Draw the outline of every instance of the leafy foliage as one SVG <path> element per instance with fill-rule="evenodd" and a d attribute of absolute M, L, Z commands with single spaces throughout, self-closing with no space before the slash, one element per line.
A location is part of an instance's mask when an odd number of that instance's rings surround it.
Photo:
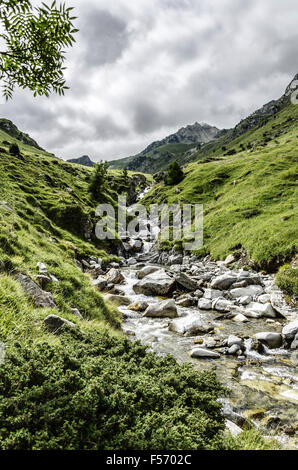
<path fill-rule="evenodd" d="M 106 186 L 107 180 L 107 176 L 109 164 L 107 162 L 103 162 L 101 161 L 95 166 L 88 189 L 92 196 L 94 200 L 99 201 L 102 197 L 103 192 Z"/>
<path fill-rule="evenodd" d="M 3 82 L 3 94 L 6 99 L 11 98 L 16 84 L 22 88 L 29 88 L 36 95 L 48 95 L 53 91 L 62 95 L 67 88 L 63 74 L 64 70 L 65 53 L 63 49 L 70 46 L 75 42 L 74 35 L 78 30 L 74 28 L 73 22 L 76 18 L 72 16 L 72 8 L 67 8 L 64 3 L 57 6 L 55 0 L 50 6 L 44 3 L 39 8 L 34 8 L 30 0 L 5 0 L 0 2 L 0 20 L 3 31 L 0 35 L 5 44 L 5 50 L 0 52 L 0 78 Z"/>
<path fill-rule="evenodd" d="M 297 296 L 298 298 L 298 269 L 296 266 L 295 268 L 290 266 L 291 265 L 286 265 L 282 267 L 281 267 L 276 277 L 276 284 L 283 290 L 288 294 L 291 296 Z"/>
<path fill-rule="evenodd" d="M 184 175 L 182 170 L 178 162 L 174 161 L 169 165 L 166 180 L 166 184 L 170 185 L 171 186 L 178 184 L 183 180 Z"/>
<path fill-rule="evenodd" d="M 224 419 L 221 413 L 221 405 L 216 400 L 224 391 L 218 382 L 214 370 L 197 374 L 190 364 L 179 366 L 172 357 L 160 358 L 153 354 L 147 354 L 145 348 L 138 343 L 132 344 L 126 339 L 120 340 L 95 332 L 86 333 L 65 330 L 60 339 L 60 345 L 53 346 L 45 343 L 20 347 L 16 344 L 7 354 L 5 363 L 0 369 L 0 450 L 31 449 L 107 449 L 136 450 L 151 449 L 217 449 L 223 446 Z"/>
<path fill-rule="evenodd" d="M 20 149 L 18 145 L 19 144 L 14 143 L 10 145 L 9 150 L 10 154 L 15 156 L 19 156 L 20 154 Z"/>

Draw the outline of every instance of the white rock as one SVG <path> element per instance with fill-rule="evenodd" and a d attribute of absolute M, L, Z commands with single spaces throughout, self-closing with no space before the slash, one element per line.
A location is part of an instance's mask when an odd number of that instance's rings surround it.
<path fill-rule="evenodd" d="M 262 332 L 254 335 L 255 338 L 259 341 L 267 346 L 271 349 L 273 349 L 281 347 L 282 343 L 282 336 L 280 333 L 270 332 Z"/>
<path fill-rule="evenodd" d="M 219 289 L 224 290 L 229 289 L 230 286 L 235 282 L 236 282 L 237 278 L 235 275 L 230 274 L 226 273 L 213 279 L 211 283 L 211 287 L 215 289 Z"/>
<path fill-rule="evenodd" d="M 233 317 L 233 321 L 240 322 L 245 323 L 243 322 L 248 322 L 249 320 L 242 314 L 240 313 L 238 314 Z"/>
<path fill-rule="evenodd" d="M 201 348 L 195 348 L 190 352 L 190 356 L 193 358 L 203 358 L 218 359 L 221 357 L 219 353 L 205 349 Z"/>
<path fill-rule="evenodd" d="M 250 304 L 252 301 L 252 297 L 250 296 L 242 296 L 244 297 L 240 297 L 239 301 L 238 301 L 240 305 L 244 305 L 243 306 Z"/>
<path fill-rule="evenodd" d="M 175 318 L 178 316 L 177 309 L 175 302 L 173 299 L 169 299 L 171 300 L 165 300 L 165 301 L 152 304 L 147 308 L 143 316 L 145 317 L 160 318 Z"/>
<path fill-rule="evenodd" d="M 270 303 L 266 303 L 264 304 L 257 302 L 251 302 L 247 307 L 246 315 L 249 316 L 253 316 L 253 314 L 255 314 L 255 318 L 265 317 L 266 318 L 276 318 L 276 315 L 277 316 L 275 311 Z"/>
<path fill-rule="evenodd" d="M 209 288 L 205 290 L 203 298 L 212 300 L 216 299 L 220 297 L 222 297 L 222 292 L 221 290 L 209 289 Z"/>
<path fill-rule="evenodd" d="M 232 289 L 230 292 L 231 296 L 235 299 L 240 298 L 245 296 L 249 296 L 253 297 L 257 295 L 259 295 L 263 292 L 263 288 L 260 286 L 256 285 L 252 285 L 245 288 L 240 288 Z"/>
<path fill-rule="evenodd" d="M 287 339 L 292 339 L 295 337 L 298 332 L 298 320 L 296 320 L 288 324 L 284 327 L 282 331 L 282 335 Z"/>
<path fill-rule="evenodd" d="M 212 301 L 208 299 L 202 298 L 198 300 L 198 308 L 204 310 L 211 310 L 212 308 Z"/>
<path fill-rule="evenodd" d="M 229 265 L 235 262 L 236 260 L 235 256 L 233 254 L 229 254 L 231 255 L 228 255 L 224 262 L 224 265 L 228 266 Z"/>
<path fill-rule="evenodd" d="M 231 334 L 228 338 L 228 340 L 227 344 L 229 348 L 234 345 L 240 345 L 238 346 L 242 347 L 244 343 L 242 339 L 236 336 L 232 335 Z"/>
<path fill-rule="evenodd" d="M 217 298 L 219 299 L 215 299 L 212 304 L 212 309 L 216 310 L 220 312 L 229 312 L 231 309 L 231 302 L 223 298 Z"/>
<path fill-rule="evenodd" d="M 244 431 L 238 426 L 234 423 L 232 421 L 226 420 L 226 430 L 234 437 L 236 437 Z"/>
<path fill-rule="evenodd" d="M 270 294 L 263 294 L 258 297 L 258 302 L 263 303 L 263 304 L 268 303 L 270 302 L 270 298 L 271 298 Z"/>

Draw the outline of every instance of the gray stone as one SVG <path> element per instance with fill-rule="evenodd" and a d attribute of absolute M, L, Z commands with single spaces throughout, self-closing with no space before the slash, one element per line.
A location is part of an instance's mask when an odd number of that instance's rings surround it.
<path fill-rule="evenodd" d="M 261 332 L 256 334 L 255 333 L 254 337 L 263 344 L 264 344 L 270 349 L 280 348 L 282 344 L 282 336 L 280 333 L 270 332 Z"/>
<path fill-rule="evenodd" d="M 76 326 L 75 324 L 65 319 L 55 315 L 50 315 L 44 320 L 44 324 L 46 327 L 50 332 L 54 332 L 58 331 L 61 327 L 66 326 L 72 327 L 72 328 Z"/>
<path fill-rule="evenodd" d="M 171 300 L 165 300 L 165 301 L 152 304 L 147 308 L 143 316 L 145 317 L 160 318 L 175 318 L 178 316 L 177 309 L 175 302 L 173 299 L 169 299 Z"/>
<path fill-rule="evenodd" d="M 77 308 L 72 308 L 70 309 L 72 314 L 76 316 L 78 319 L 83 320 L 83 317 L 80 312 Z"/>
<path fill-rule="evenodd" d="M 225 299 L 223 298 L 219 298 L 212 301 L 212 309 L 213 309 L 220 312 L 229 312 L 231 309 L 231 303 Z"/>
<path fill-rule="evenodd" d="M 200 298 L 198 302 L 198 308 L 202 310 L 211 310 L 212 308 L 212 301 L 210 299 Z"/>
<path fill-rule="evenodd" d="M 258 302 L 265 304 L 266 303 L 270 303 L 270 298 L 271 298 L 270 294 L 263 294 L 258 297 Z"/>
<path fill-rule="evenodd" d="M 137 260 L 134 258 L 129 258 L 127 261 L 127 265 L 129 266 L 133 266 L 137 264 Z"/>
<path fill-rule="evenodd" d="M 183 261 L 183 255 L 181 254 L 176 254 L 174 255 L 170 255 L 169 260 L 168 258 L 168 263 L 170 266 L 175 265 L 182 265 Z"/>
<path fill-rule="evenodd" d="M 107 281 L 103 276 L 100 276 L 92 283 L 99 291 L 103 291 L 107 286 Z"/>
<path fill-rule="evenodd" d="M 241 347 L 241 349 L 244 345 L 243 339 L 240 338 L 236 336 L 232 335 L 231 335 L 228 337 L 227 344 L 229 348 L 235 345 L 237 345 Z"/>
<path fill-rule="evenodd" d="M 25 291 L 27 295 L 33 299 L 36 307 L 47 308 L 54 308 L 56 307 L 53 296 L 52 294 L 43 290 L 28 276 L 22 274 L 18 274 L 16 278 L 21 285 Z"/>
<path fill-rule="evenodd" d="M 235 262 L 236 260 L 235 256 L 233 254 L 229 254 L 231 255 L 228 255 L 223 264 L 227 266 Z"/>
<path fill-rule="evenodd" d="M 118 269 L 113 268 L 108 271 L 108 272 L 105 276 L 106 279 L 108 283 L 118 284 L 124 280 L 124 276 L 122 274 Z"/>
<path fill-rule="evenodd" d="M 239 313 L 237 314 L 233 317 L 233 321 L 241 323 L 247 322 L 249 321 L 243 314 Z"/>
<path fill-rule="evenodd" d="M 231 421 L 230 420 L 226 420 L 225 427 L 226 425 L 226 430 L 233 436 L 231 437 L 236 437 L 244 431 L 241 428 Z"/>
<path fill-rule="evenodd" d="M 252 298 L 257 295 L 259 295 L 263 292 L 263 288 L 260 286 L 256 285 L 252 285 L 245 288 L 239 288 L 233 289 L 230 291 L 230 295 L 235 299 L 240 298 L 246 296 L 251 296 Z"/>
<path fill-rule="evenodd" d="M 252 301 L 252 297 L 250 296 L 242 296 L 244 297 L 240 297 L 239 301 L 238 299 L 239 304 L 245 306 L 251 303 Z"/>
<path fill-rule="evenodd" d="M 180 307 L 192 307 L 196 305 L 197 300 L 189 294 L 187 294 L 185 295 L 180 297 L 176 299 L 176 304 Z"/>
<path fill-rule="evenodd" d="M 233 275 L 227 273 L 217 277 L 216 278 L 212 280 L 211 285 L 212 288 L 217 289 L 224 290 L 229 289 L 229 288 L 237 279 L 237 277 Z"/>
<path fill-rule="evenodd" d="M 190 356 L 193 358 L 199 358 L 214 359 L 218 359 L 221 357 L 219 353 L 205 349 L 201 348 L 195 348 L 190 352 Z"/>
<path fill-rule="evenodd" d="M 241 351 L 241 347 L 237 344 L 235 344 L 231 346 L 228 350 L 228 354 L 231 355 L 236 355 Z"/>
<path fill-rule="evenodd" d="M 165 296 L 169 294 L 173 289 L 175 282 L 175 280 L 168 275 L 164 270 L 159 270 L 147 276 L 132 287 L 137 294 L 143 294 L 148 296 L 155 295 Z"/>
<path fill-rule="evenodd" d="M 204 294 L 204 292 L 198 289 L 193 293 L 194 297 L 196 297 L 198 299 L 202 298 Z"/>
<path fill-rule="evenodd" d="M 282 333 L 282 335 L 286 338 L 284 339 L 290 340 L 294 339 L 296 335 L 298 332 L 298 320 L 296 320 L 288 324 L 283 328 Z"/>
<path fill-rule="evenodd" d="M 48 270 L 45 264 L 41 262 L 39 262 L 37 263 L 37 267 L 38 269 L 40 274 L 47 274 L 48 272 Z"/>
<path fill-rule="evenodd" d="M 277 316 L 275 311 L 270 303 L 266 303 L 264 304 L 257 302 L 251 302 L 247 307 L 246 315 L 248 316 L 250 312 L 254 313 L 258 315 L 256 318 L 260 317 L 271 318 L 276 318 L 276 316 Z M 257 286 L 253 286 L 251 287 L 255 287 Z"/>
<path fill-rule="evenodd" d="M 186 274 L 182 272 L 176 275 L 175 274 L 175 279 L 178 284 L 184 288 L 190 291 L 195 291 L 198 287 L 197 281 L 196 281 L 192 279 L 187 275 Z"/>
<path fill-rule="evenodd" d="M 223 294 L 221 290 L 209 289 L 209 288 L 205 290 L 204 294 L 204 298 L 207 299 L 213 300 L 218 298 L 222 297 L 222 293 Z"/>
<path fill-rule="evenodd" d="M 43 288 L 49 283 L 51 282 L 51 278 L 49 276 L 43 275 L 37 275 L 36 278 L 36 280 L 40 287 Z"/>
<path fill-rule="evenodd" d="M 142 279 L 147 276 L 159 270 L 159 268 L 152 266 L 147 266 L 141 269 L 141 270 L 137 272 L 137 278 L 141 280 Z"/>
<path fill-rule="evenodd" d="M 208 333 L 213 330 L 212 324 L 208 322 L 202 322 L 202 320 L 194 318 L 194 316 L 189 317 L 182 317 L 172 321 L 169 325 L 169 330 L 183 335 L 190 336 L 195 336 L 199 334 L 203 334 Z"/>

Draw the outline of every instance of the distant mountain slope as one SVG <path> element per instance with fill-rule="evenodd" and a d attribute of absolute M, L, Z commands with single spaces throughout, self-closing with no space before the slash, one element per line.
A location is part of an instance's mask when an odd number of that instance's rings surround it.
<path fill-rule="evenodd" d="M 84 155 L 84 156 L 74 159 L 70 159 L 66 161 L 69 163 L 72 163 L 77 164 L 88 167 L 93 167 L 95 164 L 90 158 L 88 155 Z"/>
<path fill-rule="evenodd" d="M 0 129 L 5 132 L 12 137 L 18 140 L 24 144 L 27 145 L 31 146 L 39 150 L 43 150 L 37 143 L 34 139 L 31 138 L 28 134 L 24 133 L 18 129 L 16 125 L 12 123 L 13 122 L 9 120 L 4 118 L 0 118 Z"/>
<path fill-rule="evenodd" d="M 201 144 L 207 143 L 215 139 L 220 131 L 215 127 L 205 123 L 199 124 L 197 121 L 196 123 L 180 129 L 175 133 L 167 137 L 162 140 L 151 143 L 145 150 L 134 156 L 110 162 L 110 168 L 116 169 L 127 167 L 127 169 L 134 171 L 139 171 L 147 173 L 154 173 L 158 171 L 166 169 L 169 163 L 175 160 L 181 161 L 185 152 L 195 152 L 199 148 Z"/>
<path fill-rule="evenodd" d="M 186 166 L 184 170 L 184 180 L 176 186 L 167 186 L 162 182 L 156 185 L 148 192 L 143 201 L 144 204 L 173 204 L 178 203 L 191 204 L 198 203 L 204 205 L 204 248 L 198 253 L 202 255 L 211 254 L 212 258 L 223 259 L 230 253 L 240 256 L 243 261 L 260 269 L 274 271 L 281 265 L 292 260 L 297 252 L 297 186 L 298 154 L 297 149 L 298 127 L 298 105 L 292 105 L 286 95 L 281 101 L 275 102 L 274 107 L 281 105 L 281 110 L 275 113 L 271 104 L 267 108 L 273 115 L 266 115 L 266 122 L 261 126 L 262 119 L 257 126 L 233 139 L 229 136 L 230 142 L 226 142 L 222 151 L 225 136 L 212 144 L 204 159 L 198 152 L 196 161 Z M 176 243 L 166 244 L 162 248 L 171 249 Z M 263 112 L 257 112 L 253 116 L 259 118 Z"/>

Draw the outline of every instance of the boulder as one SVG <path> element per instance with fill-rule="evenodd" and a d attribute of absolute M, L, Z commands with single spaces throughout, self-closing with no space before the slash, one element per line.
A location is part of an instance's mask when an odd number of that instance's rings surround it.
<path fill-rule="evenodd" d="M 283 328 L 282 333 L 282 334 L 286 340 L 293 340 L 297 334 L 298 332 L 298 320 L 296 320 L 288 324 Z"/>
<path fill-rule="evenodd" d="M 176 304 L 181 307 L 191 307 L 196 306 L 197 300 L 189 294 L 187 294 L 185 295 L 180 297 L 176 299 Z"/>
<path fill-rule="evenodd" d="M 235 344 L 231 346 L 228 350 L 228 354 L 231 355 L 238 355 L 239 352 L 241 352 L 241 347 L 237 344 Z"/>
<path fill-rule="evenodd" d="M 222 291 L 220 290 L 211 289 L 207 288 L 209 289 L 205 289 L 204 296 L 205 299 L 208 299 L 213 300 L 222 297 Z"/>
<path fill-rule="evenodd" d="M 37 275 L 36 278 L 36 280 L 40 287 L 43 288 L 49 283 L 51 282 L 51 278 L 49 276 L 43 275 Z"/>
<path fill-rule="evenodd" d="M 148 307 L 148 303 L 143 301 L 141 301 L 129 305 L 128 308 L 133 311 L 140 312 L 144 312 Z"/>
<path fill-rule="evenodd" d="M 198 308 L 202 310 L 211 310 L 212 308 L 212 301 L 210 299 L 200 298 L 198 302 Z"/>
<path fill-rule="evenodd" d="M 212 309 L 221 312 L 229 312 L 231 309 L 231 303 L 227 300 L 223 298 L 219 298 L 212 301 Z"/>
<path fill-rule="evenodd" d="M 202 348 L 195 348 L 190 352 L 190 356 L 193 358 L 199 358 L 214 359 L 218 359 L 221 357 L 219 353 Z"/>
<path fill-rule="evenodd" d="M 175 302 L 173 299 L 169 299 L 171 300 L 165 300 L 165 301 L 152 304 L 147 308 L 143 316 L 145 317 L 160 318 L 175 318 L 178 316 L 177 309 Z"/>
<path fill-rule="evenodd" d="M 249 321 L 243 314 L 239 313 L 237 314 L 233 317 L 233 321 L 241 323 L 247 322 Z"/>
<path fill-rule="evenodd" d="M 183 261 L 183 256 L 184 255 L 180 254 L 169 255 L 168 263 L 170 266 L 175 265 L 182 265 Z"/>
<path fill-rule="evenodd" d="M 129 258 L 127 261 L 127 265 L 129 266 L 133 266 L 137 264 L 137 260 L 134 258 Z"/>
<path fill-rule="evenodd" d="M 270 332 L 262 332 L 255 334 L 254 337 L 263 344 L 265 344 L 269 349 L 273 349 L 280 348 L 282 344 L 282 336 L 280 333 Z"/>
<path fill-rule="evenodd" d="M 231 297 L 235 299 L 240 298 L 245 296 L 249 296 L 253 298 L 253 297 L 261 294 L 262 292 L 263 294 L 263 289 L 261 286 L 255 285 L 251 285 L 245 288 L 240 288 L 232 289 L 230 292 Z"/>
<path fill-rule="evenodd" d="M 109 301 L 113 303 L 118 306 L 128 306 L 131 304 L 131 300 L 128 298 L 124 296 L 112 294 L 108 294 L 104 297 L 106 301 Z"/>
<path fill-rule="evenodd" d="M 36 307 L 47 308 L 54 308 L 56 307 L 53 296 L 52 294 L 43 290 L 28 276 L 22 274 L 18 274 L 16 279 L 21 285 L 25 291 L 27 295 L 33 299 Z"/>
<path fill-rule="evenodd" d="M 99 291 L 103 291 L 107 286 L 107 281 L 103 276 L 100 276 L 92 283 Z"/>
<path fill-rule="evenodd" d="M 228 255 L 223 264 L 226 266 L 228 266 L 236 261 L 236 259 L 234 255 L 233 254 L 229 254 L 231 255 Z"/>
<path fill-rule="evenodd" d="M 251 303 L 252 301 L 252 297 L 250 296 L 242 296 L 244 297 L 240 297 L 240 299 L 238 301 L 239 304 L 245 306 Z"/>
<path fill-rule="evenodd" d="M 226 290 L 237 280 L 237 277 L 231 274 L 226 273 L 213 279 L 211 283 L 211 288 L 215 289 Z"/>
<path fill-rule="evenodd" d="M 159 270 L 159 268 L 152 266 L 146 266 L 136 273 L 138 279 L 140 279 L 140 280 L 149 275 Z"/>
<path fill-rule="evenodd" d="M 48 272 L 48 270 L 45 264 L 41 262 L 39 262 L 37 263 L 37 267 L 38 269 L 40 274 L 47 274 Z"/>
<path fill-rule="evenodd" d="M 181 272 L 175 276 L 175 279 L 178 284 L 184 288 L 190 291 L 195 291 L 198 287 L 197 281 L 196 281 L 192 279 L 187 275 L 186 274 Z"/>
<path fill-rule="evenodd" d="M 105 276 L 106 279 L 108 283 L 118 284 L 124 280 L 124 276 L 122 274 L 118 269 L 113 268 L 108 271 L 108 272 Z"/>
<path fill-rule="evenodd" d="M 153 295 L 165 296 L 169 294 L 173 289 L 175 282 L 175 280 L 168 275 L 164 270 L 159 270 L 147 276 L 132 287 L 137 294 L 142 294 L 150 296 Z"/>
<path fill-rule="evenodd" d="M 298 348 L 298 332 L 295 337 L 293 342 L 291 344 L 291 350 L 297 350 Z"/>
<path fill-rule="evenodd" d="M 204 334 L 208 333 L 213 330 L 212 324 L 208 322 L 202 322 L 202 320 L 194 318 L 193 316 L 189 317 L 183 317 L 172 321 L 169 325 L 169 330 L 183 335 L 190 336 L 195 336 L 199 334 Z"/>
<path fill-rule="evenodd" d="M 132 250 L 136 252 L 140 252 L 142 249 L 143 245 L 143 241 L 138 239 L 133 239 L 129 241 L 129 245 L 131 246 Z"/>
<path fill-rule="evenodd" d="M 204 292 L 198 289 L 193 293 L 193 294 L 195 298 L 199 299 L 203 297 L 204 293 Z"/>
<path fill-rule="evenodd" d="M 55 332 L 64 326 L 72 327 L 72 328 L 76 326 L 75 324 L 65 319 L 55 315 L 50 315 L 44 320 L 44 324 L 49 331 L 51 332 Z"/>
<path fill-rule="evenodd" d="M 257 300 L 259 300 L 257 301 L 264 304 L 266 303 L 270 303 L 270 298 L 271 298 L 270 294 L 263 294 L 259 296 Z"/>
<path fill-rule="evenodd" d="M 244 431 L 238 426 L 236 424 L 229 420 L 226 420 L 225 424 L 226 430 L 233 436 L 231 437 L 236 437 Z"/>
<path fill-rule="evenodd" d="M 233 345 L 237 345 L 241 347 L 241 349 L 244 345 L 244 343 L 243 339 L 233 335 L 228 336 L 227 345 L 229 348 L 233 346 Z"/>
<path fill-rule="evenodd" d="M 266 303 L 264 304 L 257 302 L 252 302 L 247 306 L 247 310 L 246 315 L 249 315 L 249 311 L 258 315 L 255 317 L 275 318 L 276 318 L 277 315 L 275 311 L 270 303 Z"/>

